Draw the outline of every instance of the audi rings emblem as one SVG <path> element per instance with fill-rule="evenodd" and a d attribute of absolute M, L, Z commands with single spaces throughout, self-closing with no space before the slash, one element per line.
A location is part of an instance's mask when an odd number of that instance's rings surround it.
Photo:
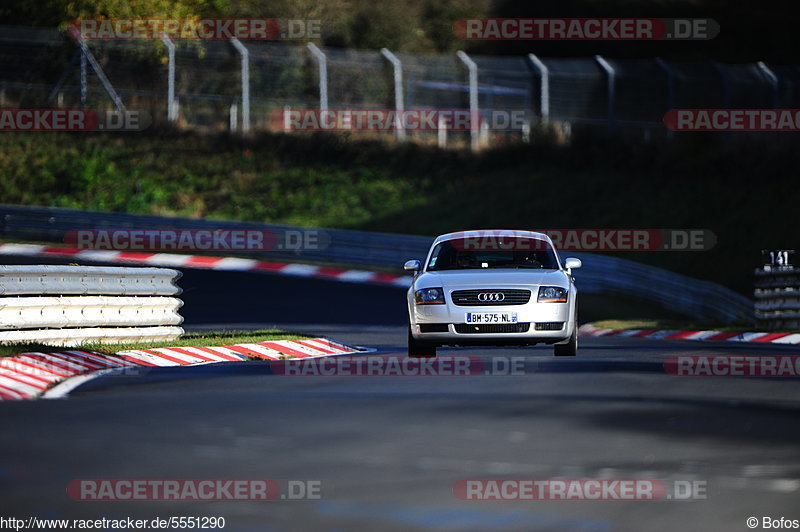
<path fill-rule="evenodd" d="M 477 297 L 478 301 L 485 302 L 499 302 L 504 300 L 506 294 L 500 293 L 479 293 Z"/>

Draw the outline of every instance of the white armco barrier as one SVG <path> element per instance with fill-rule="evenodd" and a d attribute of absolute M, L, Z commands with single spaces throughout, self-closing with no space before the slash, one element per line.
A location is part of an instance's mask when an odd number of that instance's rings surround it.
<path fill-rule="evenodd" d="M 0 296 L 19 295 L 46 295 L 50 294 L 61 295 L 132 295 L 165 296 L 180 295 L 181 289 L 174 283 L 182 275 L 177 270 L 156 268 L 103 267 L 43 265 L 44 266 L 0 266 Z"/>
<path fill-rule="evenodd" d="M 182 274 L 176 270 L 157 268 L 64 266 L 0 266 L 0 344 L 35 342 L 61 346 L 78 346 L 85 343 L 116 343 L 171 340 L 180 337 L 184 331 L 179 325 L 184 321 L 177 311 L 184 303 L 173 296 L 182 292 L 175 282 Z"/>
<path fill-rule="evenodd" d="M 182 305 L 182 301 L 176 298 L 166 297 L 86 296 L 71 297 L 28 297 L 0 298 L 0 330 L 16 329 L 80 327 L 121 326 L 180 325 L 183 321 L 177 311 Z"/>
<path fill-rule="evenodd" d="M 181 327 L 158 327 L 124 328 L 117 328 L 50 329 L 10 331 L 0 331 L 0 344 L 21 343 L 41 343 L 54 346 L 78 346 L 85 343 L 115 344 L 141 342 L 167 341 L 179 338 L 184 332 Z"/>

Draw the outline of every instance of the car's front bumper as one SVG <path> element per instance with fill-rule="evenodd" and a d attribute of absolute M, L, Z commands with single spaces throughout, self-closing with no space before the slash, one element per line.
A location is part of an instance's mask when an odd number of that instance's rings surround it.
<path fill-rule="evenodd" d="M 563 303 L 542 303 L 532 302 L 522 305 L 470 306 L 458 306 L 451 303 L 436 305 L 417 305 L 409 300 L 409 311 L 411 331 L 415 339 L 443 345 L 486 345 L 552 343 L 561 342 L 570 337 L 574 330 L 574 302 L 570 301 Z M 507 327 L 486 327 L 466 324 L 466 316 L 467 312 L 478 313 L 516 313 L 517 317 L 516 324 L 529 324 L 525 332 L 494 332 Z M 549 324 L 563 322 L 562 328 L 557 330 L 550 329 L 538 330 L 536 324 Z M 426 332 L 434 329 L 437 332 Z M 446 326 L 446 330 L 438 331 Z"/>

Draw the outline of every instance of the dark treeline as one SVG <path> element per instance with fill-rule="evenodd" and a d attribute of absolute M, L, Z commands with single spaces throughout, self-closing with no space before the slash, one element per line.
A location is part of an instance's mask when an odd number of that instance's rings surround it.
<path fill-rule="evenodd" d="M 61 0 L 40 0 L 35 2 L 0 0 L 0 19 L 6 25 L 63 27 L 70 20 L 81 17 L 147 17 L 160 18 L 183 17 L 266 17 L 288 19 L 317 19 L 323 22 L 322 42 L 329 46 L 374 49 L 383 47 L 406 52 L 452 52 L 461 48 L 471 52 L 505 55 L 534 52 L 542 56 L 589 56 L 597 53 L 614 57 L 659 57 L 676 60 L 713 60 L 736 63 L 762 61 L 781 64 L 795 63 L 798 41 L 793 0 L 780 0 L 759 2 L 720 0 L 560 0 L 556 2 L 537 0 L 182 0 L 167 2 L 160 0 L 79 0 L 68 2 Z M 714 18 L 722 30 L 716 38 L 706 41 L 467 41 L 462 41 L 453 33 L 453 21 L 474 17 L 544 18 L 549 17 L 602 18 L 617 17 Z"/>

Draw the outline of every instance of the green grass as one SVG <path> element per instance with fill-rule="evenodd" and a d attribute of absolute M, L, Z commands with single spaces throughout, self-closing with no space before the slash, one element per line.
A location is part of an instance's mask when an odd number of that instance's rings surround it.
<path fill-rule="evenodd" d="M 3 203 L 293 224 L 429 235 L 478 227 L 537 229 L 580 228 L 622 228 L 711 229 L 719 239 L 711 251 L 677 252 L 621 252 L 617 255 L 699 278 L 719 282 L 745 295 L 752 295 L 753 269 L 758 266 L 761 248 L 799 248 L 794 212 L 799 199 L 793 170 L 800 165 L 800 152 L 779 136 L 743 141 L 732 135 L 679 134 L 671 144 L 577 134 L 568 146 L 540 134 L 532 145 L 511 146 L 475 154 L 416 145 L 395 145 L 322 134 L 302 135 L 261 134 L 246 142 L 234 137 L 163 132 L 125 135 L 14 133 L 0 135 L 0 187 Z"/>
<path fill-rule="evenodd" d="M 723 332 L 733 331 L 758 332 L 777 332 L 796 333 L 800 331 L 794 330 L 769 331 L 752 326 L 716 326 L 694 322 L 678 320 L 662 319 L 608 319 L 597 321 L 591 324 L 597 327 L 602 328 L 628 330 L 636 329 L 649 330 L 685 330 L 689 331 L 696 330 L 713 330 Z"/>
<path fill-rule="evenodd" d="M 703 325 L 689 321 L 662 319 L 609 319 L 597 321 L 591 324 L 597 327 L 613 329 L 630 330 L 634 329 L 651 330 L 722 330 L 722 327 Z"/>
<path fill-rule="evenodd" d="M 187 334 L 176 340 L 163 342 L 150 342 L 123 344 L 110 344 L 90 343 L 84 344 L 76 349 L 111 354 L 125 350 L 188 346 L 197 347 L 215 347 L 245 343 L 255 343 L 267 341 L 304 339 L 309 337 L 274 329 L 269 330 L 217 332 L 209 333 L 195 333 Z M 61 347 L 37 343 L 23 343 L 23 344 L 0 345 L 0 357 L 16 355 L 25 352 L 55 352 L 68 350 L 77 348 Z"/>
<path fill-rule="evenodd" d="M 629 297 L 579 293 L 579 319 L 581 323 L 595 322 L 599 320 L 606 320 L 612 318 L 622 320 L 644 320 L 670 322 L 677 322 L 686 321 L 686 317 L 677 312 L 662 307 L 652 302 Z M 704 327 L 712 327 L 719 324 L 707 323 Z"/>

